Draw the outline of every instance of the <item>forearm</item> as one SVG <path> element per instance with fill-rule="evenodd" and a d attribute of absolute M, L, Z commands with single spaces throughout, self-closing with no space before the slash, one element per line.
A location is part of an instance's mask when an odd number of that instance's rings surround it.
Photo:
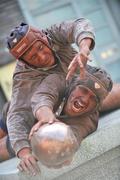
<path fill-rule="evenodd" d="M 88 45 L 89 49 L 92 50 L 94 48 L 95 44 L 95 35 L 93 27 L 90 21 L 86 19 L 82 18 L 80 19 L 79 19 L 76 21 L 77 23 L 76 27 L 74 33 L 75 31 L 76 43 L 79 47 L 80 43 L 81 45 L 83 44 L 84 46 L 84 43 Z"/>
<path fill-rule="evenodd" d="M 36 118 L 36 112 L 40 109 L 45 107 L 50 109 L 49 110 L 53 111 L 53 110 L 57 104 L 60 98 L 63 94 L 65 89 L 65 77 L 64 75 L 56 74 L 50 74 L 49 76 L 44 79 L 40 85 L 36 90 L 36 91 L 33 95 L 31 100 L 33 113 Z"/>
<path fill-rule="evenodd" d="M 62 119 L 62 121 L 70 126 L 71 126 L 72 129 L 76 137 L 79 144 L 80 144 L 82 140 L 90 134 L 94 132 L 95 131 L 96 131 L 98 124 L 99 117 L 99 113 L 97 112 L 95 112 L 89 115 L 90 116 L 78 117 L 74 117 L 67 120 L 68 119 Z"/>
<path fill-rule="evenodd" d="M 26 147 L 22 149 L 18 152 L 17 156 L 21 159 L 25 157 L 26 156 L 28 156 L 32 154 L 31 148 L 27 147 Z"/>
<path fill-rule="evenodd" d="M 47 106 L 43 106 L 41 107 L 36 111 L 35 116 L 38 121 L 40 121 L 44 120 L 44 117 L 48 118 L 46 117 L 50 118 L 52 116 L 53 117 L 54 116 L 53 111 L 50 107 Z"/>
<path fill-rule="evenodd" d="M 90 48 L 92 43 L 92 39 L 90 38 L 85 38 L 83 39 L 82 39 L 79 45 L 80 50 L 85 48 L 88 52 L 87 53 L 88 56 L 90 52 Z"/>
<path fill-rule="evenodd" d="M 91 49 L 93 49 L 95 44 L 95 36 L 94 32 L 93 27 L 90 21 L 84 18 L 81 18 L 77 19 L 73 21 L 67 21 L 60 24 L 61 25 L 56 25 L 52 26 L 52 27 L 49 32 L 54 38 L 55 36 L 55 40 L 59 40 L 59 42 L 66 44 L 66 43 L 69 44 L 76 43 L 79 47 L 80 42 L 84 39 L 86 38 L 90 38 L 91 40 L 90 50 Z"/>
<path fill-rule="evenodd" d="M 82 129 L 82 137 L 84 138 L 88 136 L 90 134 L 97 130 L 99 118 L 99 112 L 98 111 L 94 111 L 96 112 L 89 114 L 91 115 L 86 115 L 86 116 L 80 119 L 80 126 Z"/>
<path fill-rule="evenodd" d="M 83 55 L 88 56 L 90 53 L 90 48 L 92 43 L 92 39 L 88 38 L 85 38 L 84 40 L 83 38 L 79 45 L 79 48 L 82 55 L 83 52 Z M 88 58 L 84 58 L 84 61 L 82 61 L 85 66 L 88 60 Z"/>
<path fill-rule="evenodd" d="M 29 149 L 30 145 L 29 142 L 28 137 L 30 130 L 32 127 L 34 123 L 34 118 L 32 114 L 28 112 L 16 112 L 12 113 L 14 112 L 9 112 L 8 115 L 7 122 L 8 132 L 10 140 L 12 147 L 15 152 L 16 155 L 21 149 L 25 148 L 23 147 L 28 147 Z"/>
<path fill-rule="evenodd" d="M 111 91 L 105 99 L 102 104 L 101 107 L 100 111 L 102 112 L 111 110 L 115 109 L 120 108 L 120 84 L 115 84 L 114 82 L 113 87 Z"/>

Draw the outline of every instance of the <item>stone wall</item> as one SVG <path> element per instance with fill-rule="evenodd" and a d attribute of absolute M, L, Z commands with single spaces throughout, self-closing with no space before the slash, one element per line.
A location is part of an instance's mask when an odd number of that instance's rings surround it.
<path fill-rule="evenodd" d="M 116 111 L 108 114 L 101 118 L 100 118 L 98 130 L 92 134 L 85 138 L 80 147 L 79 150 L 75 156 L 74 160 L 70 166 L 67 166 L 58 170 L 54 169 L 48 169 L 43 166 L 39 163 L 41 170 L 41 175 L 39 175 L 35 177 L 31 177 L 24 174 L 18 172 L 17 165 L 19 160 L 16 158 L 10 160 L 2 163 L 0 165 L 0 180 L 9 180 L 10 177 L 14 180 L 120 180 L 120 125 L 120 110 Z"/>

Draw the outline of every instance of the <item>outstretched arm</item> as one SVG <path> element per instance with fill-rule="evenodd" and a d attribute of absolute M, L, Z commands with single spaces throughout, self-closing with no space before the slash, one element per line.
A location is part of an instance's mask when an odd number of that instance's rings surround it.
<path fill-rule="evenodd" d="M 111 91 L 108 95 L 103 102 L 101 106 L 100 112 L 103 112 L 116 109 L 120 108 L 120 84 L 115 83 L 114 82 L 113 87 Z"/>
<path fill-rule="evenodd" d="M 82 70 L 82 76 L 84 73 L 85 66 L 89 58 L 90 51 L 94 48 L 95 44 L 95 36 L 92 24 L 91 23 L 88 19 L 82 18 L 80 18 L 72 21 L 68 21 L 61 23 L 62 24 L 52 26 L 50 30 L 48 30 L 49 35 L 54 39 L 54 41 L 65 46 L 70 45 L 74 43 L 78 46 L 79 50 L 78 54 L 76 54 L 76 55 L 71 62 L 68 69 L 68 73 L 66 79 L 70 78 L 74 73 L 75 72 L 76 72 L 78 66 L 80 69 L 81 72 Z"/>
<path fill-rule="evenodd" d="M 71 127 L 77 139 L 79 146 L 81 142 L 81 141 L 90 134 L 94 132 L 94 130 L 95 132 L 98 126 L 99 114 L 99 112 L 98 111 L 94 111 L 96 112 L 92 113 L 89 115 L 77 117 L 73 117 L 66 119 L 67 118 L 63 119 L 62 118 L 62 122 L 63 122 Z"/>
<path fill-rule="evenodd" d="M 38 121 L 32 128 L 30 133 L 30 137 L 32 136 L 34 132 L 38 130 L 40 127 L 41 126 L 46 123 L 52 124 L 53 122 L 57 121 L 57 120 L 53 112 L 54 112 L 55 107 L 59 101 L 61 96 L 63 95 L 65 88 L 65 76 L 60 74 L 54 73 L 56 74 L 51 74 L 44 79 L 40 85 L 36 90 L 32 97 L 31 101 L 32 105 L 32 109 L 35 117 Z"/>

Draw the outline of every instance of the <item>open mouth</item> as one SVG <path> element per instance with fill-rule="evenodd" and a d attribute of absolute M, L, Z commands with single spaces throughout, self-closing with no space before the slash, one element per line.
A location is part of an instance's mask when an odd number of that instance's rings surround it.
<path fill-rule="evenodd" d="M 76 99 L 73 103 L 72 109 L 76 112 L 80 112 L 79 111 L 84 109 L 86 107 L 85 103 L 81 102 L 81 100 L 80 99 Z"/>

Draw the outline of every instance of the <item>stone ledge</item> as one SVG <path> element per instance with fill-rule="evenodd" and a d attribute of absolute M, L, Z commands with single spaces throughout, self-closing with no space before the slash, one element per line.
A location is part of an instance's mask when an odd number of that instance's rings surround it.
<path fill-rule="evenodd" d="M 54 179 L 55 180 L 120 180 L 120 146 L 118 147 L 113 149 L 101 155 L 100 156 L 90 160 L 85 163 L 84 163 L 70 171 L 65 173 Z"/>
<path fill-rule="evenodd" d="M 48 169 L 43 166 L 40 163 L 41 171 L 41 175 L 33 178 L 20 173 L 18 171 L 16 167 L 18 163 L 19 160 L 16 158 L 4 162 L 0 164 L 0 180 L 8 180 L 10 176 L 14 179 L 17 180 L 25 180 L 29 179 L 40 180 L 47 180 L 58 179 L 56 178 L 65 175 L 63 174 L 68 174 L 72 172 L 73 170 L 73 178 L 75 175 L 75 171 L 79 166 L 83 166 L 91 161 L 93 161 L 97 158 L 100 158 L 103 154 L 116 148 L 119 147 L 120 143 L 119 136 L 120 138 L 120 110 L 118 110 L 103 116 L 105 117 L 100 118 L 98 129 L 97 131 L 90 135 L 86 138 L 82 142 L 78 152 L 76 154 L 73 163 L 69 166 L 58 170 L 52 169 Z"/>

